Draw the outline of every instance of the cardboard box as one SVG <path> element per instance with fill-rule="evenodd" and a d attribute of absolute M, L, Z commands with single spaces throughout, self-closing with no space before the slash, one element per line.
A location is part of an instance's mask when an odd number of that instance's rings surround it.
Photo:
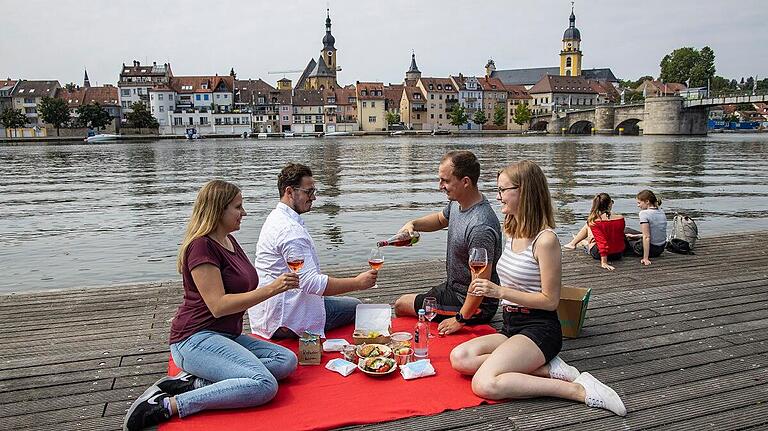
<path fill-rule="evenodd" d="M 299 338 L 298 355 L 297 355 L 299 364 L 304 365 L 318 365 L 321 363 L 322 353 L 322 348 L 320 336 L 315 334 L 305 333 Z"/>
<path fill-rule="evenodd" d="M 353 335 L 353 341 L 355 345 L 364 344 L 388 344 L 390 341 L 392 310 L 390 304 L 358 304 L 356 308 L 355 325 L 355 329 Z"/>
<path fill-rule="evenodd" d="M 583 326 L 586 315 L 591 292 L 591 288 L 584 288 L 569 286 L 561 286 L 561 297 L 557 311 L 562 329 L 563 337 L 574 338 L 578 337 Z"/>

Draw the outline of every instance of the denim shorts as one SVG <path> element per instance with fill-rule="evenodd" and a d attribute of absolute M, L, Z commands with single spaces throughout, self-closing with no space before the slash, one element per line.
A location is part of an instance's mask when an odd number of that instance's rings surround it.
<path fill-rule="evenodd" d="M 503 324 L 502 328 L 499 332 L 508 337 L 519 334 L 526 336 L 534 342 L 539 348 L 543 354 L 547 363 L 555 357 L 559 353 L 562 348 L 562 334 L 560 322 L 556 311 L 538 310 L 512 306 L 502 306 L 504 310 L 503 315 Z"/>

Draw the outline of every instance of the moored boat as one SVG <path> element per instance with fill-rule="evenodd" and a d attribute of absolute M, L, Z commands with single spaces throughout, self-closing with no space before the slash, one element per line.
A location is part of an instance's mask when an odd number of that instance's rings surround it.
<path fill-rule="evenodd" d="M 96 134 L 98 135 L 89 136 L 83 140 L 86 142 L 89 143 L 108 141 L 120 139 L 120 135 L 112 134 Z"/>

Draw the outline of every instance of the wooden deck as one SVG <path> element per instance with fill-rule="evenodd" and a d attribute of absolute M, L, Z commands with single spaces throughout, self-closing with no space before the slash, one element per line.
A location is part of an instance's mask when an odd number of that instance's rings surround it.
<path fill-rule="evenodd" d="M 566 361 L 610 384 L 622 395 L 629 412 L 625 419 L 580 404 L 554 399 L 523 400 L 365 426 L 366 429 L 469 430 L 483 429 L 516 430 L 568 429 L 573 430 L 715 429 L 720 430 L 765 429 L 768 425 L 768 256 L 768 232 L 711 237 L 701 240 L 695 256 L 667 254 L 644 269 L 634 257 L 619 263 L 613 274 L 603 270 L 590 258 L 579 252 L 564 251 L 564 283 L 593 288 L 585 329 L 581 338 L 566 341 L 561 355 Z M 140 392 L 166 372 L 168 353 L 167 339 L 170 320 L 181 297 L 179 282 L 0 296 L 0 430 L 119 430 L 125 410 Z M 360 298 L 377 302 L 392 302 L 399 294 L 423 289 L 441 280 L 444 264 L 437 260 L 410 264 L 387 264 L 380 275 L 380 288 L 360 294 Z M 341 275 L 352 272 L 341 270 L 328 272 Z"/>

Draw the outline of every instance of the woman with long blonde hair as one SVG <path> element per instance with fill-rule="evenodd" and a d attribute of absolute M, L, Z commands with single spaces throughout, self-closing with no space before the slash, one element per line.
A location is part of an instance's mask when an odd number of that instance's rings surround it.
<path fill-rule="evenodd" d="M 555 224 L 554 213 L 546 178 L 538 165 L 531 161 L 524 160 L 513 164 L 500 171 L 497 178 L 497 199 L 501 204 L 501 211 L 505 216 L 503 228 L 507 239 L 502 255 L 497 264 L 500 286 L 486 279 L 475 278 L 468 289 L 472 294 L 501 299 L 503 311 L 503 326 L 499 333 L 475 338 L 456 347 L 450 354 L 452 367 L 463 374 L 472 375 L 472 390 L 478 396 L 493 400 L 549 396 L 583 402 L 592 407 L 604 408 L 622 416 L 626 415 L 626 410 L 618 394 L 588 373 L 580 373 L 557 356 L 562 346 L 562 333 L 556 310 L 560 299 L 561 277 L 561 254 L 559 240 L 553 230 Z"/>
<path fill-rule="evenodd" d="M 231 232 L 240 230 L 241 220 L 246 214 L 240 189 L 233 184 L 220 180 L 214 180 L 205 184 L 198 193 L 186 231 L 178 253 L 177 268 L 183 279 L 184 297 L 171 324 L 170 348 L 174 363 L 184 371 L 177 376 L 162 378 L 143 393 L 127 411 L 123 430 L 138 430 L 168 420 L 175 415 L 184 417 L 203 410 L 250 407 L 269 402 L 277 392 L 277 381 L 289 375 L 297 365 L 296 355 L 286 348 L 242 334 L 243 314 L 248 308 L 273 296 L 298 287 L 298 275 L 291 273 L 283 274 L 273 282 L 258 289 L 258 273 Z"/>

